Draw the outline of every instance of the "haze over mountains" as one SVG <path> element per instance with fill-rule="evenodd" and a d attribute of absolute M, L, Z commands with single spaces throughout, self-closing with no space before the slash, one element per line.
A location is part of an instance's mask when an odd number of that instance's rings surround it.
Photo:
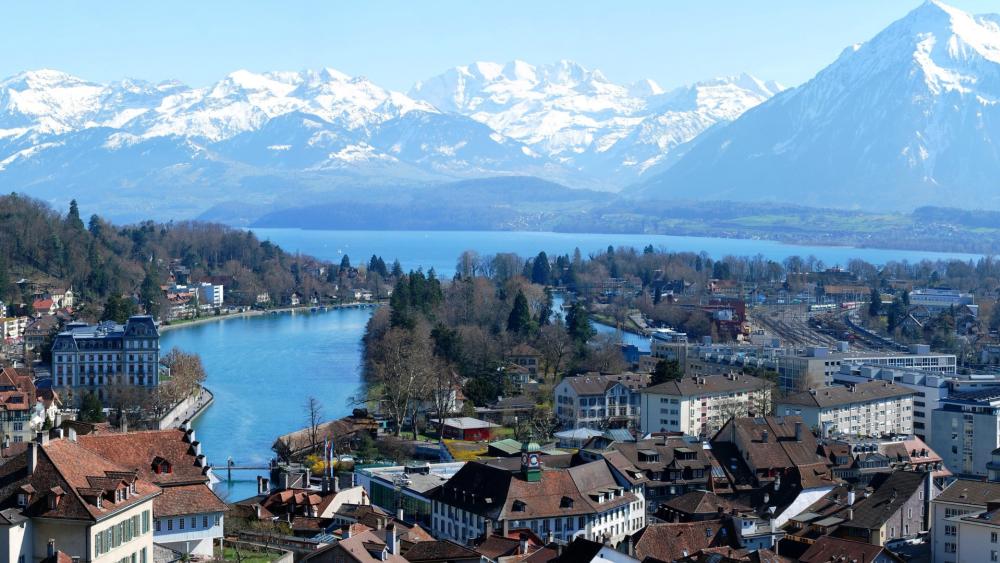
<path fill-rule="evenodd" d="M 527 185 L 553 191 L 547 182 L 524 182 L 528 175 L 573 188 L 620 192 L 627 198 L 779 201 L 838 207 L 909 209 L 925 203 L 1000 208 L 1000 157 L 993 139 L 1000 139 L 1000 16 L 972 16 L 942 4 L 928 1 L 867 42 L 850 48 L 809 82 L 791 89 L 744 74 L 666 91 L 652 80 L 617 85 L 598 71 L 566 60 L 547 65 L 481 62 L 453 68 L 418 83 L 405 94 L 333 70 L 257 73 L 238 71 L 203 89 L 171 81 L 154 84 L 130 79 L 103 85 L 52 70 L 28 71 L 0 81 L 0 186 L 61 204 L 73 196 L 118 218 L 188 218 L 220 205 L 238 208 L 254 216 L 271 207 L 290 208 L 341 201 L 383 200 L 400 190 L 445 185 L 452 194 L 456 182 L 507 176 L 519 185 L 505 204 L 516 206 Z M 503 192 L 505 183 L 492 180 L 481 185 Z"/>

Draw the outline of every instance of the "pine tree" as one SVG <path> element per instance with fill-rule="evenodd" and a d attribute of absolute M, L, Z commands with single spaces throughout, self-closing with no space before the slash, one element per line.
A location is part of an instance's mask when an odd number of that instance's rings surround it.
<path fill-rule="evenodd" d="M 527 300 L 523 292 L 519 290 L 514 300 L 514 305 L 508 317 L 507 330 L 517 334 L 525 334 L 530 330 L 532 322 L 531 315 Z"/>
<path fill-rule="evenodd" d="M 533 262 L 531 276 L 532 282 L 541 285 L 548 285 L 551 277 L 551 266 L 546 254 L 543 250 L 538 255 Z"/>
<path fill-rule="evenodd" d="M 590 323 L 588 312 L 580 303 L 576 302 L 572 304 L 566 316 L 566 326 L 568 334 L 581 349 L 589 339 L 593 337 L 596 332 Z"/>
<path fill-rule="evenodd" d="M 868 312 L 870 317 L 878 317 L 881 313 L 881 295 L 877 288 L 872 287 L 870 297 L 869 311 Z"/>
<path fill-rule="evenodd" d="M 159 314 L 161 291 L 159 285 L 157 272 L 155 266 L 150 266 L 142 283 L 140 289 L 140 298 L 147 314 L 157 318 Z"/>
<path fill-rule="evenodd" d="M 103 406 L 99 398 L 92 392 L 87 392 L 83 398 L 79 413 L 80 419 L 84 422 L 94 423 L 99 422 L 104 422 L 106 418 L 103 411 Z"/>
<path fill-rule="evenodd" d="M 350 270 L 351 266 L 349 256 L 345 254 L 342 258 L 340 265 L 340 270 L 346 273 L 346 271 Z"/>
<path fill-rule="evenodd" d="M 67 224 L 73 229 L 81 232 L 85 230 L 84 224 L 80 216 L 78 206 L 76 201 L 74 198 L 70 203 L 69 212 L 67 218 Z"/>

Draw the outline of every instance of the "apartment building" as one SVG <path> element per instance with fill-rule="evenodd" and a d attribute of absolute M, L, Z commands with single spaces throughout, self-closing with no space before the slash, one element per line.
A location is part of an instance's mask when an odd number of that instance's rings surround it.
<path fill-rule="evenodd" d="M 696 346 L 688 351 L 687 373 L 694 374 L 718 371 L 715 365 L 762 368 L 775 371 L 779 374 L 779 387 L 786 392 L 797 392 L 832 384 L 842 365 L 866 365 L 889 368 L 912 369 L 941 374 L 953 374 L 957 372 L 956 355 L 932 353 L 926 345 L 912 345 L 909 353 L 887 352 L 860 352 L 851 350 L 847 342 L 839 344 L 835 351 L 825 347 L 809 347 L 804 349 L 782 348 L 770 346 L 752 346 L 716 345 Z"/>
<path fill-rule="evenodd" d="M 933 437 L 930 445 L 942 458 L 949 469 L 958 475 L 972 477 L 987 477 L 987 465 L 992 459 L 992 453 L 1000 444 L 1000 386 L 971 391 L 957 392 L 941 400 L 941 406 L 932 412 Z"/>
<path fill-rule="evenodd" d="M 36 411 L 36 406 L 38 399 L 33 379 L 27 370 L 3 366 L 0 370 L 0 442 L 7 445 L 30 441 L 37 430 L 44 424 L 44 420 L 39 420 L 39 427 L 33 429 L 32 418 Z"/>
<path fill-rule="evenodd" d="M 995 534 L 1000 532 L 984 525 L 984 518 L 974 521 L 963 521 L 963 517 L 980 515 L 985 512 L 992 513 L 989 509 L 994 507 L 990 503 L 1000 498 L 1000 483 L 983 481 L 976 479 L 958 479 L 952 483 L 932 500 L 930 504 L 931 537 L 932 541 L 931 551 L 932 559 L 935 563 L 947 563 L 992 561 L 992 552 L 1000 550 L 997 544 L 1000 539 Z"/>
<path fill-rule="evenodd" d="M 639 390 L 644 388 L 649 384 L 650 374 L 627 373 L 611 375 L 590 374 L 564 378 L 554 389 L 556 413 L 563 428 L 590 428 L 601 429 L 609 427 L 620 427 L 633 428 L 638 426 L 640 414 L 640 399 Z"/>
<path fill-rule="evenodd" d="M 714 433 L 732 416 L 746 416 L 751 413 L 758 414 L 769 414 L 771 400 L 771 384 L 757 377 L 734 374 L 687 377 L 680 380 L 667 382 L 640 390 L 640 428 L 644 433 L 659 432 L 680 432 L 686 435 L 706 437 Z"/>
<path fill-rule="evenodd" d="M 866 436 L 877 436 L 901 434 L 911 434 L 913 430 L 913 399 L 915 392 L 911 389 L 890 381 L 867 381 L 846 385 L 837 385 L 810 390 L 785 397 L 776 401 L 775 412 L 784 416 L 801 416 L 803 421 L 808 427 L 826 434 L 830 432 Z"/>
<path fill-rule="evenodd" d="M 151 315 L 132 316 L 124 325 L 106 321 L 93 326 L 82 323 L 71 323 L 53 339 L 52 350 L 53 387 L 87 388 L 95 391 L 102 397 L 105 387 L 114 384 L 123 384 L 154 387 L 158 384 L 159 354 L 159 331 Z"/>

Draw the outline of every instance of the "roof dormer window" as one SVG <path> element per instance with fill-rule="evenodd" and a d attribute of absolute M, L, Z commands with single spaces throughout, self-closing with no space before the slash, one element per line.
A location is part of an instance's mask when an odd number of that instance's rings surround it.
<path fill-rule="evenodd" d="M 564 496 L 560 500 L 560 508 L 573 508 L 574 504 L 574 499 Z"/>
<path fill-rule="evenodd" d="M 522 512 L 526 509 L 526 505 L 523 501 L 519 500 L 515 500 L 512 505 L 512 511 L 518 512 Z"/>
<path fill-rule="evenodd" d="M 169 461 L 161 457 L 157 456 L 152 462 L 152 466 L 154 473 L 159 474 L 168 474 L 172 473 L 172 469 L 171 465 Z"/>
<path fill-rule="evenodd" d="M 28 497 L 27 493 L 22 492 L 17 495 L 17 503 L 18 507 L 26 507 L 28 502 Z"/>

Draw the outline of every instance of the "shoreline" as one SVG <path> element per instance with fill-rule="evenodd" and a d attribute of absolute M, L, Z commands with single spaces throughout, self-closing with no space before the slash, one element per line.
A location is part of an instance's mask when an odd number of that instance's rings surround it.
<path fill-rule="evenodd" d="M 202 317 L 173 324 L 161 324 L 158 328 L 161 334 L 169 330 L 184 328 L 214 322 L 238 318 L 247 318 L 272 314 L 279 314 L 304 311 L 305 312 L 310 312 L 312 308 L 318 306 L 296 306 L 262 310 L 253 310 L 237 313 Z M 374 301 L 372 302 L 358 302 L 330 305 L 322 305 L 318 307 L 326 307 L 329 309 L 352 308 L 377 307 L 383 303 Z"/>

